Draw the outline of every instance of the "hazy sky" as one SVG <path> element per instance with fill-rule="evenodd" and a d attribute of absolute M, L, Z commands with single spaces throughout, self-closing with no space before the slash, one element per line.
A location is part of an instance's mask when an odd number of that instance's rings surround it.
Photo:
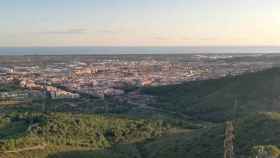
<path fill-rule="evenodd" d="M 199 45 L 280 45 L 280 0 L 0 0 L 0 46 L 84 46 L 82 45 L 92 46 L 96 45 L 101 46 L 148 46 Z"/>

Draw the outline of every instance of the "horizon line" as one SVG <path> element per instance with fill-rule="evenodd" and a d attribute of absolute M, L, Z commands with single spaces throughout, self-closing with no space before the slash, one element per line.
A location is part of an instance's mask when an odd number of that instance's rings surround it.
<path fill-rule="evenodd" d="M 168 45 L 164 46 L 160 45 L 138 45 L 140 46 L 136 45 L 132 46 L 126 45 L 119 45 L 121 46 L 115 45 L 94 45 L 87 45 L 81 46 L 77 45 L 73 46 L 62 46 L 64 45 L 56 46 L 42 46 L 38 45 L 40 46 L 0 46 L 0 48 L 63 48 L 67 47 L 69 48 L 74 47 L 88 47 L 105 48 L 142 48 L 167 48 L 182 47 L 188 48 L 186 47 L 193 48 L 194 48 L 213 47 L 211 48 L 220 47 L 280 47 L 280 45 L 173 45 L 175 46 Z"/>

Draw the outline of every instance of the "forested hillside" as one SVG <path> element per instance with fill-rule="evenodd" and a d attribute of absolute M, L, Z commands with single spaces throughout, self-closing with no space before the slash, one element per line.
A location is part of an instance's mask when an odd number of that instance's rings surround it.
<path fill-rule="evenodd" d="M 177 85 L 172 85 L 157 87 L 149 87 L 142 90 L 143 93 L 152 95 L 157 97 L 157 102 L 150 105 L 152 106 L 190 115 L 196 119 L 209 120 L 219 122 L 239 116 L 246 115 L 249 113 L 260 112 L 280 111 L 280 68 L 274 68 L 254 73 L 250 73 L 239 76 L 229 76 L 224 78 L 209 80 L 197 81 L 189 82 Z"/>
<path fill-rule="evenodd" d="M 175 158 L 179 157 L 196 158 L 222 158 L 224 153 L 225 127 L 225 121 L 232 121 L 234 129 L 234 151 L 237 158 L 254 158 L 261 155 L 278 158 L 280 154 L 280 115 L 279 111 L 280 107 L 279 97 L 280 91 L 280 68 L 274 68 L 259 72 L 210 80 L 188 82 L 182 84 L 157 87 L 147 87 L 140 90 L 143 94 L 155 97 L 153 101 L 145 106 L 123 102 L 118 102 L 113 98 L 107 98 L 103 100 L 95 98 L 86 98 L 58 100 L 38 100 L 31 102 L 25 102 L 15 105 L 0 105 L 0 158 L 91 158 Z M 12 85 L 0 87 L 1 92 L 19 88 Z"/>

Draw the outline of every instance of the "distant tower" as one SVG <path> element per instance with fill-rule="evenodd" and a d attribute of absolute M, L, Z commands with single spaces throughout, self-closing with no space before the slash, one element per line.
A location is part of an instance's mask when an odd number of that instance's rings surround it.
<path fill-rule="evenodd" d="M 45 97 L 42 107 L 42 111 L 45 112 L 46 112 L 47 101 L 50 97 L 50 94 L 47 89 L 47 82 L 48 81 L 44 80 L 43 87 L 43 92 L 45 96 Z"/>
<path fill-rule="evenodd" d="M 234 103 L 234 107 L 233 111 L 234 113 L 233 114 L 233 118 L 236 120 L 238 116 L 238 113 L 237 113 L 239 109 L 237 108 L 239 108 L 238 105 L 238 99 L 235 99 Z"/>
<path fill-rule="evenodd" d="M 224 158 L 234 158 L 234 129 L 233 122 L 231 121 L 227 121 L 225 124 L 225 132 L 224 149 Z"/>

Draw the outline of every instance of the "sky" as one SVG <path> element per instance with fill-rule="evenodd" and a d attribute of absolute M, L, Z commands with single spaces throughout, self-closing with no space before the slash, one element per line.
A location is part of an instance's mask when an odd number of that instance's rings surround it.
<path fill-rule="evenodd" d="M 280 46 L 280 0 L 0 0 L 0 47 L 43 46 L 233 46 L 258 46 L 269 45 Z"/>

